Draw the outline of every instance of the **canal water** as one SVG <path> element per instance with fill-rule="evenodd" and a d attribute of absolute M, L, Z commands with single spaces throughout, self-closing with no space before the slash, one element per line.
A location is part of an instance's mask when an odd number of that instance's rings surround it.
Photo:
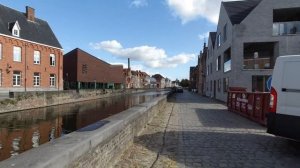
<path fill-rule="evenodd" d="M 35 148 L 44 143 L 53 141 L 54 139 L 77 130 L 98 121 L 123 111 L 135 105 L 150 101 L 156 97 L 167 93 L 165 92 L 148 92 L 144 93 L 141 93 L 94 100 L 62 105 L 43 108 L 20 111 L 4 114 L 0 114 L 0 161 L 4 160 L 10 157 L 13 157 L 23 152 L 32 148 Z"/>

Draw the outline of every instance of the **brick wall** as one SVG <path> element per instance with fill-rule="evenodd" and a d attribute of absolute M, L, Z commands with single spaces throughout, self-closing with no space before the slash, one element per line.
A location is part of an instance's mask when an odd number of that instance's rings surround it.
<path fill-rule="evenodd" d="M 0 68 L 2 71 L 2 85 L 0 86 L 0 90 L 20 91 L 24 91 L 26 86 L 26 90 L 62 90 L 63 88 L 62 71 L 63 65 L 62 50 L 60 49 L 38 44 L 33 43 L 25 41 L 4 36 L 0 36 L 0 42 L 2 45 L 2 57 L 0 60 Z M 21 71 L 21 86 L 13 86 L 13 71 Z M 13 47 L 15 46 L 21 48 L 21 62 L 17 62 L 13 61 Z M 35 72 L 40 73 L 40 86 L 33 86 L 33 75 Z M 34 64 L 34 51 L 40 51 L 40 64 Z M 55 74 L 56 78 L 56 87 L 50 87 L 50 74 Z M 56 66 L 50 66 L 50 54 L 54 54 L 56 58 Z"/>

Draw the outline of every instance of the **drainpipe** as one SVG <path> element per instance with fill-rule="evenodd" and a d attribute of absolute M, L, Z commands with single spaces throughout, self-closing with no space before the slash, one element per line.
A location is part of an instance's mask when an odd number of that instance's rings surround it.
<path fill-rule="evenodd" d="M 24 82 L 25 80 L 24 88 L 26 93 L 27 89 L 27 43 L 25 43 L 25 70 L 24 75 L 25 77 Z"/>

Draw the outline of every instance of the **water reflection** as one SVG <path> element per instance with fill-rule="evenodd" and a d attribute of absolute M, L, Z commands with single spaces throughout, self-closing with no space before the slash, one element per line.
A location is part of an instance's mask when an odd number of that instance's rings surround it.
<path fill-rule="evenodd" d="M 0 115 L 0 161 L 17 155 L 25 151 L 39 146 L 44 143 L 53 141 L 54 139 L 79 129 L 127 109 L 133 106 L 150 100 L 160 95 L 166 93 L 164 92 L 159 93 L 155 92 L 130 95 L 89 101 L 50 107 L 3 114 Z"/>

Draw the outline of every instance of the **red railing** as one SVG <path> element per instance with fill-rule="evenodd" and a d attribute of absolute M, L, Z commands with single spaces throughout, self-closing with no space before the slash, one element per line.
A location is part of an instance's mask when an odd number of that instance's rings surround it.
<path fill-rule="evenodd" d="M 270 93 L 266 92 L 255 92 L 235 91 L 229 91 L 228 94 L 227 106 L 229 111 L 235 112 L 243 116 L 263 125 L 266 125 L 266 115 L 268 111 L 270 97 Z"/>

